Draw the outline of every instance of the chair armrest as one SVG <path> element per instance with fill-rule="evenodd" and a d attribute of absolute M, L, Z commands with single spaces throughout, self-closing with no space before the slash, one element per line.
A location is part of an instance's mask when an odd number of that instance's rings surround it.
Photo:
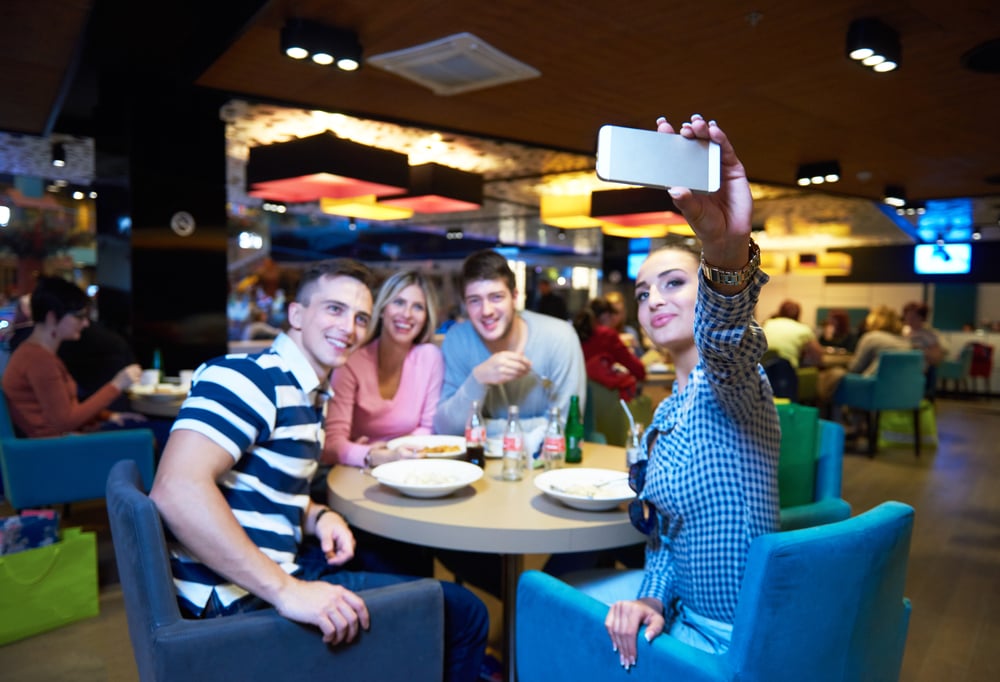
<path fill-rule="evenodd" d="M 683 680 L 692 682 L 733 679 L 726 656 L 717 656 L 692 648 L 666 635 L 659 636 L 650 644 L 645 642 L 640 631 L 637 665 L 627 672 L 621 667 L 617 653 L 613 652 L 604 624 L 608 606 L 556 578 L 538 571 L 525 571 L 518 583 L 516 614 L 516 667 L 519 682 L 576 682 L 580 680 L 618 680 L 641 681 Z"/>
<path fill-rule="evenodd" d="M 103 498 L 109 472 L 114 463 L 123 459 L 131 459 L 137 463 L 145 490 L 152 485 L 154 465 L 154 433 L 147 429 L 125 429 L 127 430 L 78 434 L 46 438 L 6 438 L 0 443 L 6 492 L 11 505 L 17 509 Z"/>
<path fill-rule="evenodd" d="M 444 605 L 440 584 L 435 580 L 424 579 L 360 592 L 371 615 L 371 628 L 349 644 L 325 645 L 319 629 L 288 620 L 272 609 L 205 620 L 182 620 L 156 630 L 153 656 L 156 680 L 230 679 L 235 680 L 336 680 L 340 682 L 403 679 L 425 682 L 440 682 L 443 676 Z"/>
<path fill-rule="evenodd" d="M 857 407 L 866 410 L 873 400 L 876 381 L 876 376 L 866 376 L 849 372 L 842 377 L 835 393 L 833 401 L 834 405 L 845 405 Z"/>

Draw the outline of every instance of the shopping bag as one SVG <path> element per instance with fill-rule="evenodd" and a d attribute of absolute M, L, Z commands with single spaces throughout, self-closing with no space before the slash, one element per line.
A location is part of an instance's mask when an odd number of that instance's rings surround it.
<path fill-rule="evenodd" d="M 913 415 L 912 410 L 886 410 L 879 413 L 878 448 L 902 448 L 913 449 L 915 438 Z M 936 425 L 936 417 L 933 404 L 929 400 L 923 399 L 920 404 L 919 410 L 921 450 L 935 450 L 938 443 Z"/>
<path fill-rule="evenodd" d="M 96 535 L 92 532 L 84 532 L 79 528 L 63 529 L 61 540 L 57 543 L 0 557 L 0 645 L 47 631 L 78 620 L 99 615 Z"/>
<path fill-rule="evenodd" d="M 819 414 L 817 408 L 793 403 L 776 403 L 781 429 L 781 443 L 778 476 L 779 480 L 779 500 L 781 509 L 814 502 L 815 469 L 818 445 L 818 424 Z"/>

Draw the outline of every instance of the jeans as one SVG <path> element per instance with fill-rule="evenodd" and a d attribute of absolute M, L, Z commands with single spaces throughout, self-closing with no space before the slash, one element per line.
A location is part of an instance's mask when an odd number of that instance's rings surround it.
<path fill-rule="evenodd" d="M 444 644 L 444 679 L 449 682 L 475 682 L 479 677 L 489 629 L 489 615 L 483 602 L 470 591 L 453 583 L 442 581 L 445 623 Z M 317 542 L 305 545 L 298 561 L 301 568 L 294 576 L 303 580 L 320 580 L 342 586 L 353 592 L 417 580 L 419 577 L 378 573 L 349 571 L 328 565 Z M 251 594 L 225 607 L 221 607 L 214 594 L 205 611 L 202 618 L 229 615 L 271 607 L 267 603 Z"/>

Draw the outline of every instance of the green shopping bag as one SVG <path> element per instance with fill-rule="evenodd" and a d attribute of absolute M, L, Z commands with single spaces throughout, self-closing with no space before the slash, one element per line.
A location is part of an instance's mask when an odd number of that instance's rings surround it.
<path fill-rule="evenodd" d="M 79 528 L 63 529 L 61 541 L 51 545 L 6 555 L 0 555 L 0 645 L 47 631 L 78 620 L 99 615 L 96 535 L 92 532 L 84 532 Z"/>
<path fill-rule="evenodd" d="M 815 473 L 818 442 L 818 408 L 792 403 L 776 403 L 781 429 L 781 443 L 778 476 L 780 508 L 786 508 L 810 503 L 814 501 Z"/>
<path fill-rule="evenodd" d="M 909 410 L 887 410 L 879 413 L 878 449 L 901 448 L 914 449 L 914 427 L 913 412 Z M 933 404 L 925 398 L 920 404 L 919 410 L 921 450 L 935 450 L 938 443 L 936 425 L 936 418 Z"/>

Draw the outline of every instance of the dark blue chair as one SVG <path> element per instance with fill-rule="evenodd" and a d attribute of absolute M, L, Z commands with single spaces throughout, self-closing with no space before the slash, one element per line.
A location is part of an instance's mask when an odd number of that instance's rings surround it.
<path fill-rule="evenodd" d="M 179 682 L 191 680 L 335 680 L 339 682 L 366 682 L 370 680 L 416 680 L 420 682 L 441 682 L 443 671 L 443 598 L 439 582 L 425 579 L 360 592 L 371 615 L 371 628 L 349 644 L 325 646 L 319 629 L 291 621 L 270 609 L 205 620 L 184 619 L 178 607 L 161 520 L 154 503 L 143 491 L 138 470 L 132 461 L 121 461 L 111 469 L 107 482 L 107 504 L 114 548 L 125 603 L 129 634 L 141 682 Z"/>

